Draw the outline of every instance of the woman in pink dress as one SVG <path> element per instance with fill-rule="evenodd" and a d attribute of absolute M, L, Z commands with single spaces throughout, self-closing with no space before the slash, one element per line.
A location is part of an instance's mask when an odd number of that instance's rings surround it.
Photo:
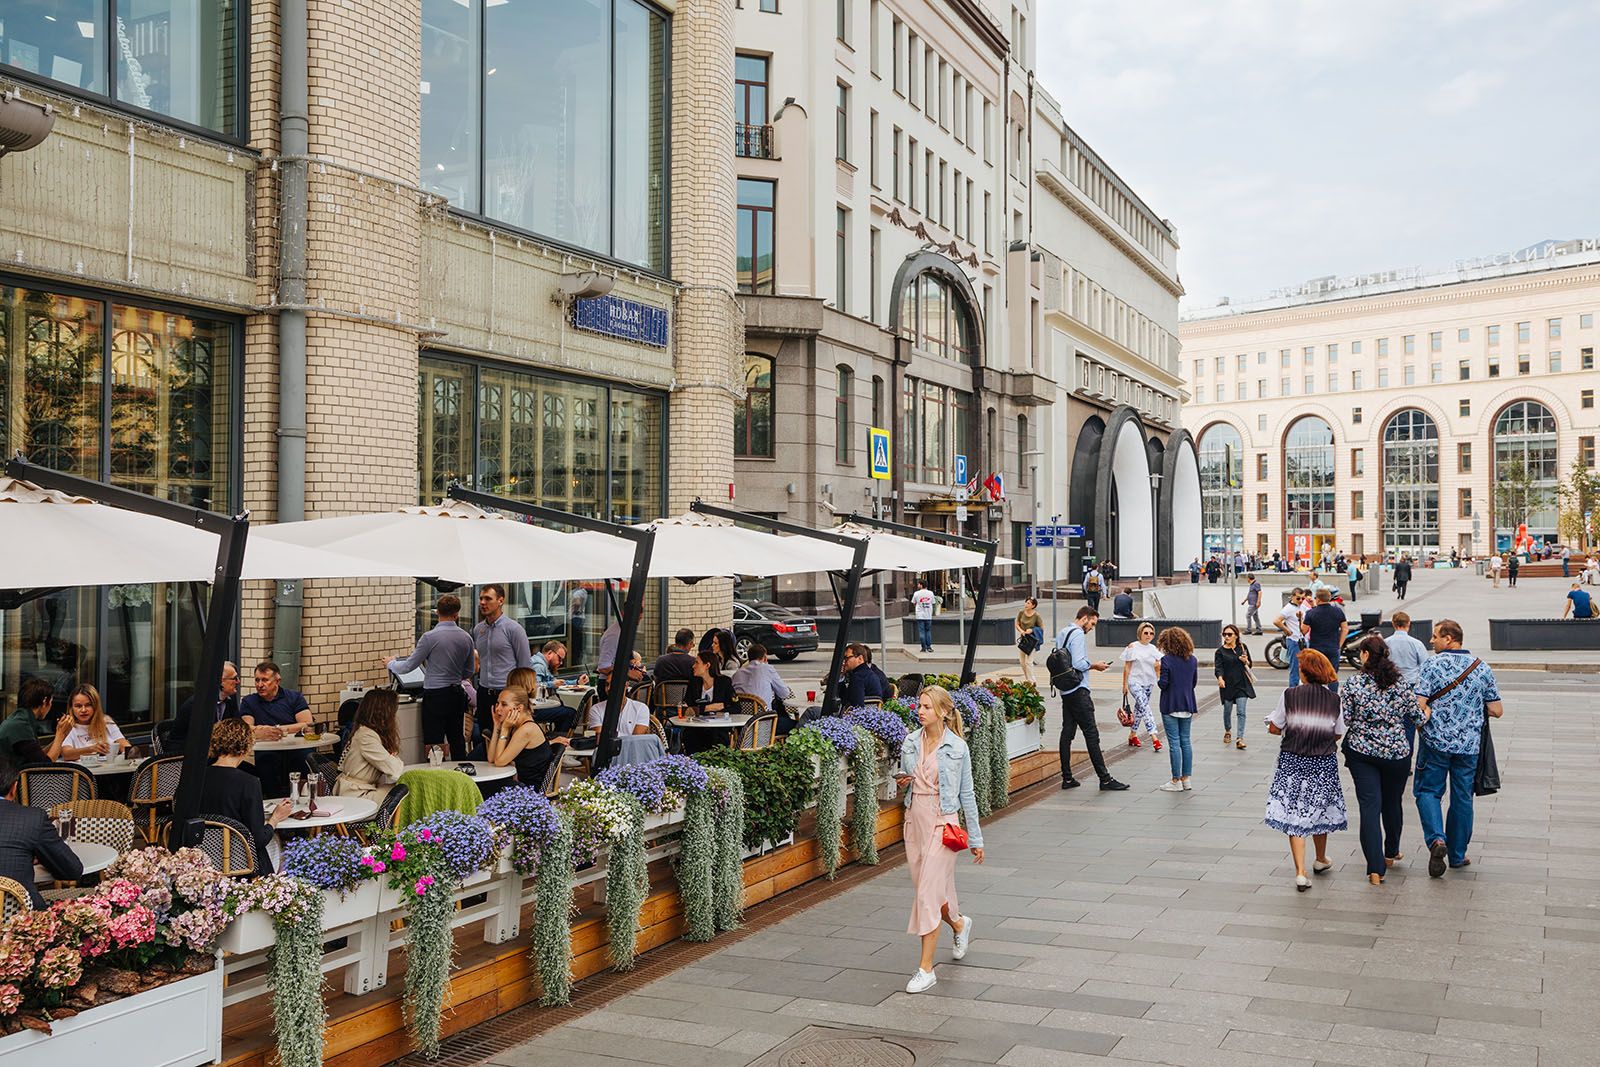
<path fill-rule="evenodd" d="M 953 959 L 960 960 L 967 954 L 973 919 L 960 914 L 955 887 L 956 852 L 942 844 L 945 825 L 959 825 L 963 815 L 975 864 L 983 863 L 984 853 L 973 787 L 970 753 L 961 735 L 961 721 L 948 690 L 934 686 L 922 689 L 917 710 L 921 728 L 909 734 L 903 745 L 896 783 L 907 790 L 904 838 L 914 896 L 908 932 L 921 938 L 920 967 L 905 987 L 908 993 L 922 993 L 937 983 L 933 969 L 941 922 L 948 923 L 954 934 Z"/>

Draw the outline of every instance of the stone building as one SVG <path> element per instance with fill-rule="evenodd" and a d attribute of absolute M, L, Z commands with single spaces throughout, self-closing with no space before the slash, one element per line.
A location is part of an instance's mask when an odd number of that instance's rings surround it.
<path fill-rule="evenodd" d="M 1183 410 L 1183 423 L 1199 442 L 1207 544 L 1319 559 L 1325 549 L 1366 555 L 1486 554 L 1508 548 L 1522 525 L 1535 540 L 1573 542 L 1580 514 L 1563 524 L 1558 489 L 1576 463 L 1593 470 L 1600 415 L 1596 409 L 1595 314 L 1600 308 L 1600 248 L 1590 239 L 1547 242 L 1439 271 L 1410 270 L 1318 279 L 1264 300 L 1189 313 L 1181 327 L 1183 372 L 1193 398 Z"/>
<path fill-rule="evenodd" d="M 3 448 L 60 468 L 220 510 L 248 509 L 258 523 L 380 510 L 437 499 L 452 480 L 596 516 L 651 520 L 732 482 L 731 434 L 742 339 L 734 288 L 733 0 L 587 0 L 536 6 L 465 0 L 362 6 L 323 0 L 258 0 L 248 5 L 132 5 L 90 0 L 91 21 L 57 20 L 51 3 L 10 4 L 0 27 L 0 89 L 51 109 L 55 128 L 39 148 L 0 158 L 0 350 Z M 0 616 L 0 690 L 31 674 L 98 683 L 125 726 L 167 716 L 195 685 L 192 591 L 158 586 L 70 590 Z M 400 580 L 248 587 L 238 648 L 245 662 L 274 655 L 321 710 L 351 677 L 377 680 L 381 656 L 409 647 L 429 590 Z M 536 639 L 563 636 L 589 661 L 609 610 L 602 590 L 547 582 L 512 589 L 512 612 Z M 646 644 L 671 623 L 727 612 L 727 582 L 655 594 Z"/>

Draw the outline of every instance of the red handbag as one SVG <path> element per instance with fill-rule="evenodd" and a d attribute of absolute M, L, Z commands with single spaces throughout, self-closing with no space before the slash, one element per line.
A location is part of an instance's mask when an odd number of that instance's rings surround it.
<path fill-rule="evenodd" d="M 953 851 L 959 852 L 968 849 L 968 835 L 966 830 L 958 824 L 947 823 L 943 825 L 942 842 L 945 847 Z"/>

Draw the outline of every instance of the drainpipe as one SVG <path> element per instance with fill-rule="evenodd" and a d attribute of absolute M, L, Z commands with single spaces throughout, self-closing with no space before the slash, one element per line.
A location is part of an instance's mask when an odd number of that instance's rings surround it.
<path fill-rule="evenodd" d="M 279 303 L 288 306 L 278 313 L 277 328 L 279 387 L 279 412 L 277 434 L 277 521 L 294 522 L 305 518 L 306 406 L 306 253 L 308 121 L 308 55 L 307 0 L 282 0 L 280 11 L 280 154 L 285 160 L 280 166 Z M 297 685 L 301 651 L 302 585 L 299 579 L 279 581 L 274 601 L 273 658 L 281 667 L 285 684 Z"/>

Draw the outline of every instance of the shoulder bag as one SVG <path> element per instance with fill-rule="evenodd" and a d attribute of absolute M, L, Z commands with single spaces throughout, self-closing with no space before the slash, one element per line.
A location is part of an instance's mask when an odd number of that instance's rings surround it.
<path fill-rule="evenodd" d="M 942 844 L 951 851 L 959 852 L 968 849 L 968 834 L 965 828 L 959 825 L 947 822 L 943 827 L 942 836 Z"/>
<path fill-rule="evenodd" d="M 1133 712 L 1129 704 L 1128 694 L 1124 693 L 1122 697 L 1122 703 L 1117 715 L 1118 722 L 1122 727 L 1131 729 L 1134 725 L 1135 719 Z"/>
<path fill-rule="evenodd" d="M 1083 683 L 1083 672 L 1074 667 L 1064 645 L 1051 651 L 1046 661 L 1046 668 L 1052 687 L 1060 692 L 1075 690 Z M 1075 625 L 1072 629 L 1078 629 Z"/>
<path fill-rule="evenodd" d="M 1025 654 L 1030 654 L 1036 650 L 1038 646 L 1038 640 L 1030 629 L 1021 635 L 1017 643 L 1019 650 Z"/>

